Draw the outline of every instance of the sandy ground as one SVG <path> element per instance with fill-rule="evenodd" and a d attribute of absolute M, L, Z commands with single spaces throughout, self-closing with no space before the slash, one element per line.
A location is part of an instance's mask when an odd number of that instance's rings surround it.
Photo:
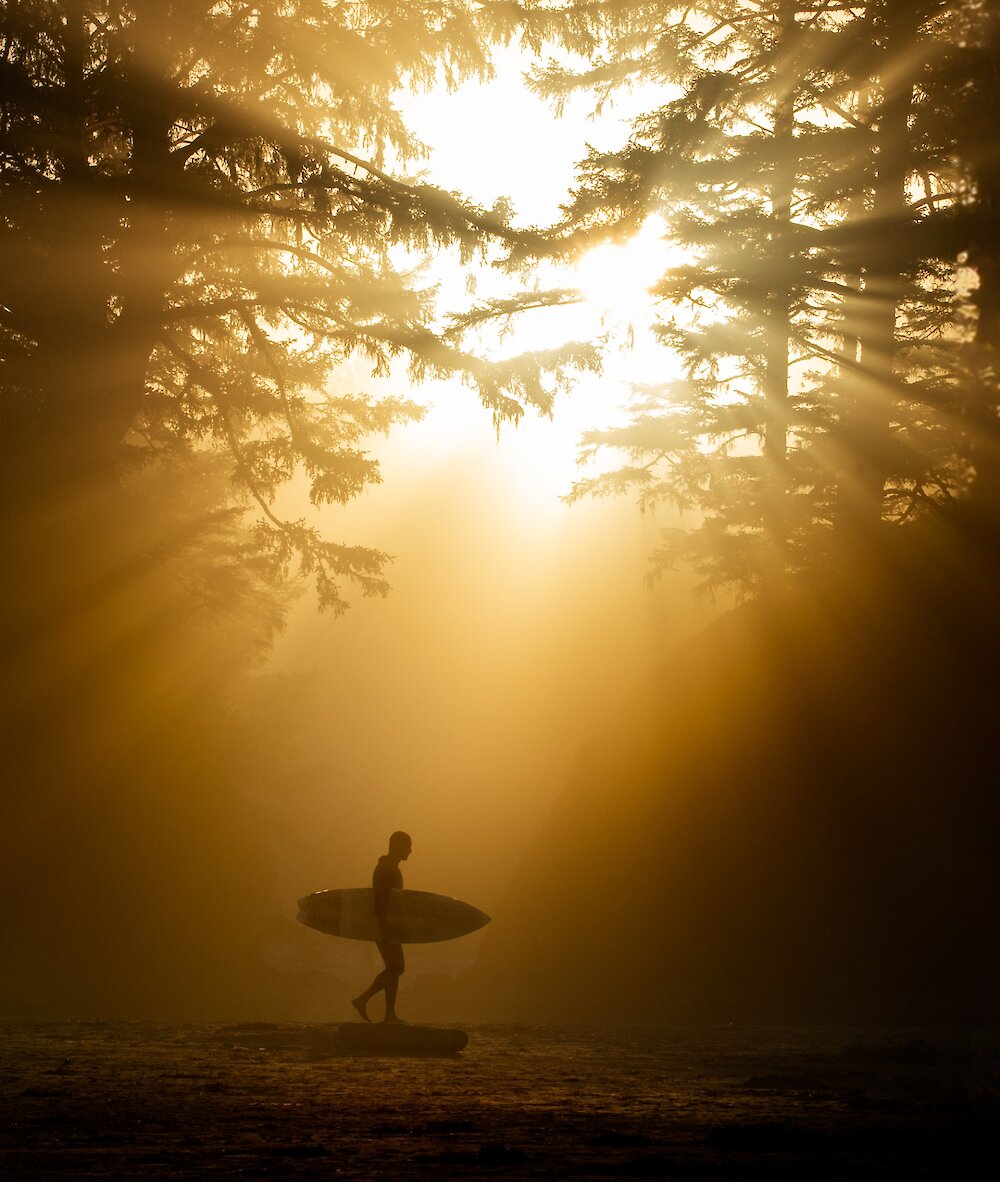
<path fill-rule="evenodd" d="M 177 1026 L 110 1022 L 0 1023 L 0 1178 L 429 1178 L 702 1179 L 971 1178 L 993 1176 L 1000 1109 L 1000 1043 L 997 1032 L 830 1029 L 469 1027 L 469 1047 L 454 1058 L 355 1058 L 339 1049 L 336 1026 L 269 1024 Z"/>

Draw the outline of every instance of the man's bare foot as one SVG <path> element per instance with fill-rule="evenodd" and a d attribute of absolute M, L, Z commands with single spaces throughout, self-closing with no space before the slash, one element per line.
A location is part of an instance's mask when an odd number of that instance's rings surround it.
<path fill-rule="evenodd" d="M 366 1004 L 363 995 L 351 1000 L 351 1003 L 360 1015 L 363 1021 L 368 1022 L 372 1022 L 367 1012 Z"/>
<path fill-rule="evenodd" d="M 386 1015 L 382 1022 L 385 1024 L 398 1024 L 402 1025 L 407 1023 L 396 1015 L 392 1014 L 393 1015 Z"/>

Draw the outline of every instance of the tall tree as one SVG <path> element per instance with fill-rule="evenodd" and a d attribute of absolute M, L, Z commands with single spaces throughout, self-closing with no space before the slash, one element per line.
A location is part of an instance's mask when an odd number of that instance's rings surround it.
<path fill-rule="evenodd" d="M 996 361 L 1000 342 L 1000 162 L 994 146 L 994 130 L 1000 115 L 1000 14 L 995 5 L 970 0 L 951 6 L 944 52 L 925 71 L 914 112 L 913 135 L 929 165 L 921 178 L 922 198 L 938 211 L 929 224 L 933 232 L 930 248 L 941 258 L 960 257 L 972 278 L 971 309 L 975 327 L 965 334 L 963 351 L 964 383 L 958 412 L 967 432 L 963 450 L 970 460 L 974 474 L 970 498 L 971 513 L 994 541 L 1000 531 L 1000 372 Z"/>
<path fill-rule="evenodd" d="M 590 90 L 600 103 L 638 82 L 664 96 L 618 151 L 590 153 L 564 219 L 536 249 L 570 255 L 605 237 L 628 237 L 650 215 L 663 219 L 666 237 L 686 247 L 691 262 L 670 269 L 652 292 L 666 310 L 656 331 L 683 361 L 683 377 L 636 393 L 631 421 L 623 427 L 589 432 L 583 453 L 624 452 L 626 465 L 576 485 L 573 496 L 637 489 L 644 504 L 666 500 L 697 515 L 694 529 L 671 532 L 655 561 L 691 560 L 712 583 L 759 589 L 882 527 L 953 506 L 968 496 L 975 477 L 958 422 L 963 387 L 960 354 L 971 320 L 953 237 L 936 232 L 957 202 L 956 130 L 938 125 L 936 141 L 913 134 L 919 111 L 932 97 L 935 71 L 964 26 L 983 23 L 978 4 L 879 0 L 847 5 L 808 0 L 763 6 L 748 0 L 725 3 L 645 6 L 522 5 L 529 42 L 557 41 L 570 56 L 536 69 L 533 85 L 559 105 L 572 90 Z"/>
<path fill-rule="evenodd" d="M 430 250 L 455 249 L 466 258 L 507 229 L 505 209 L 484 211 L 405 173 L 422 152 L 397 108 L 400 88 L 455 83 L 490 69 L 473 4 L 460 0 L 399 4 L 294 0 L 278 6 L 196 0 L 133 0 L 92 6 L 73 0 L 11 0 L 0 23 L 0 174 L 5 206 L 0 238 L 0 340 L 5 394 L 0 409 L 9 458 L 4 470 L 3 503 L 22 508 L 40 493 L 38 473 L 59 485 L 106 475 L 122 459 L 222 449 L 229 455 L 236 484 L 259 504 L 258 549 L 280 570 L 297 555 L 315 572 L 322 603 L 340 609 L 342 578 L 379 592 L 383 556 L 367 548 L 332 544 L 301 523 L 284 521 L 273 511 L 275 492 L 298 468 L 307 472 L 314 503 L 346 501 L 379 475 L 361 439 L 419 412 L 407 396 L 374 399 L 331 376 L 339 363 L 358 353 L 382 376 L 401 358 L 414 378 L 457 375 L 471 384 L 499 420 L 550 404 L 551 386 L 574 360 L 571 350 L 489 363 L 465 351 L 456 332 L 446 333 L 428 284 L 416 279 L 415 264 Z"/>
<path fill-rule="evenodd" d="M 156 1006 L 231 1005 L 250 980 L 268 981 L 258 953 L 269 827 L 245 791 L 239 768 L 281 745 L 280 721 L 265 717 L 234 737 L 234 676 L 267 646 L 285 605 L 273 585 L 298 565 L 313 577 L 321 604 L 341 611 L 345 581 L 376 594 L 385 590 L 384 553 L 327 537 L 279 501 L 281 489 L 304 476 L 314 504 L 345 502 L 380 477 L 365 437 L 418 415 L 405 378 L 449 377 L 469 383 L 498 421 L 548 407 L 554 389 L 594 352 L 570 348 L 489 361 L 471 351 L 462 333 L 483 316 L 447 318 L 421 265 L 434 252 L 453 252 L 466 261 L 510 233 L 504 206 L 487 211 L 413 177 L 423 152 L 402 118 L 397 92 L 488 73 L 488 52 L 468 0 L 283 0 L 280 4 L 219 0 L 6 0 L 0 10 L 0 519 L 6 569 L 0 589 L 0 750 L 5 771 L 0 820 L 13 848 L 0 866 L 6 963 L 0 1005 L 142 1013 Z M 369 372 L 405 387 L 379 398 Z"/>

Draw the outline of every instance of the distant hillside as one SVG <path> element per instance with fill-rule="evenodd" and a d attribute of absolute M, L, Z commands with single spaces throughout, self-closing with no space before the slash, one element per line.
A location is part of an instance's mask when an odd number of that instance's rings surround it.
<path fill-rule="evenodd" d="M 970 564 L 909 559 L 905 551 L 876 575 L 852 572 L 833 593 L 801 592 L 778 606 L 747 605 L 729 613 L 653 672 L 581 754 L 566 791 L 517 871 L 511 891 L 494 918 L 477 965 L 458 986 L 455 1004 L 471 1015 L 569 1020 L 848 1021 L 961 1021 L 1000 1018 L 997 906 L 1000 899 L 996 746 L 998 643 L 991 584 Z"/>

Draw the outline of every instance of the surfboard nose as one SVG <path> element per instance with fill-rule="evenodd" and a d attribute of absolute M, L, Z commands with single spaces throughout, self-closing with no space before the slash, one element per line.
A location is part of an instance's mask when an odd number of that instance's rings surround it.
<path fill-rule="evenodd" d="M 470 927 L 470 931 L 478 930 L 491 922 L 491 917 L 477 908 L 472 908 L 470 905 L 470 910 L 475 913 L 474 926 Z"/>

